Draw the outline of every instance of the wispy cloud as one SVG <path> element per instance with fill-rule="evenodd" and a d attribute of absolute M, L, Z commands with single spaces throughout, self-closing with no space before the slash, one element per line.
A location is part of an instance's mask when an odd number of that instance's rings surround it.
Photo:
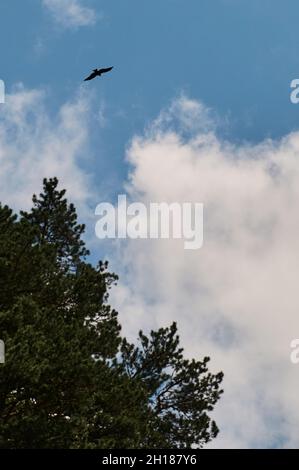
<path fill-rule="evenodd" d="M 225 372 L 224 395 L 216 409 L 216 418 L 222 432 L 213 445 L 217 447 L 268 447 L 282 445 L 298 448 L 299 404 L 299 369 L 290 362 L 290 341 L 299 335 L 299 305 L 298 290 L 299 268 L 299 132 L 291 133 L 278 142 L 267 140 L 257 145 L 228 143 L 217 135 L 210 114 L 201 103 L 182 97 L 173 103 L 169 110 L 163 111 L 152 127 L 144 136 L 134 138 L 128 152 L 128 159 L 132 168 L 127 188 L 132 198 L 146 203 L 151 201 L 180 202 L 202 202 L 205 206 L 204 233 L 204 247 L 196 252 L 186 252 L 181 240 L 140 240 L 124 241 L 119 256 L 115 258 L 115 269 L 123 271 L 122 283 L 113 292 L 114 305 L 118 308 L 125 332 L 133 338 L 140 327 L 157 327 L 177 319 L 185 347 L 191 356 L 211 355 L 213 367 Z"/>
<path fill-rule="evenodd" d="M 211 113 L 200 103 L 181 97 L 162 113 L 145 135 L 134 138 L 126 156 L 132 168 L 126 187 L 132 199 L 146 202 L 203 202 L 205 206 L 204 245 L 201 250 L 189 252 L 180 240 L 141 240 L 123 241 L 118 255 L 114 254 L 113 267 L 121 276 L 121 284 L 112 291 L 113 305 L 118 308 L 124 333 L 134 339 L 139 328 L 157 327 L 177 320 L 185 348 L 190 356 L 211 355 L 213 369 L 225 371 L 225 392 L 214 413 L 222 434 L 212 445 L 219 447 L 269 447 L 279 445 L 298 448 L 299 402 L 299 380 L 298 367 L 290 363 L 290 341 L 299 335 L 298 317 L 299 241 L 299 132 L 291 133 L 279 141 L 265 141 L 257 145 L 228 143 L 217 135 Z M 83 156 L 85 169 L 89 148 L 89 130 L 90 98 L 80 92 L 73 100 L 62 105 L 55 115 L 48 113 L 46 92 L 18 87 L 7 96 L 6 104 L 0 107 L 0 201 L 16 208 L 29 208 L 33 191 L 38 191 L 43 177 L 57 175 L 86 221 L 99 200 L 89 175 L 80 163 Z"/>
<path fill-rule="evenodd" d="M 1 203 L 7 203 L 17 209 L 30 207 L 32 192 L 40 189 L 42 178 L 55 176 L 59 177 L 62 187 L 69 189 L 68 194 L 85 213 L 89 198 L 92 197 L 92 187 L 88 174 L 82 169 L 80 162 L 82 157 L 86 163 L 89 151 L 88 136 L 89 130 L 88 126 L 89 100 L 88 96 L 79 92 L 75 99 L 62 105 L 55 116 L 50 115 L 47 109 L 47 97 L 45 91 L 33 89 L 29 90 L 22 85 L 18 85 L 12 93 L 6 96 L 6 103 L 0 107 L 0 199 Z"/>
<path fill-rule="evenodd" d="M 56 22 L 64 27 L 69 28 L 74 28 L 83 26 L 87 26 L 95 24 L 97 17 L 95 10 L 84 5 L 82 0 L 42 0 L 43 4 L 49 11 L 52 15 Z"/>

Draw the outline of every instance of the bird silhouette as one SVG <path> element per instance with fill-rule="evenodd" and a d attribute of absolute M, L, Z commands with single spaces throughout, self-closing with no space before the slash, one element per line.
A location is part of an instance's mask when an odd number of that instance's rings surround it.
<path fill-rule="evenodd" d="M 114 68 L 112 67 L 108 67 L 110 68 L 94 69 L 93 70 L 93 71 L 88 77 L 84 79 L 84 81 L 88 81 L 93 79 L 97 77 L 98 75 L 99 77 L 103 74 L 109 72 Z"/>

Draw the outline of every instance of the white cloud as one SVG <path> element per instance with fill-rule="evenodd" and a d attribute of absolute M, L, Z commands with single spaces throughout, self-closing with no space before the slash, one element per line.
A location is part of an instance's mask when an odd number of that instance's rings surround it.
<path fill-rule="evenodd" d="M 44 5 L 50 12 L 53 16 L 56 22 L 60 24 L 65 27 L 78 27 L 92 25 L 96 23 L 97 17 L 96 12 L 92 9 L 88 7 L 84 6 L 82 0 L 42 0 Z"/>
<path fill-rule="evenodd" d="M 145 202 L 165 201 L 170 202 L 204 202 L 205 208 L 204 247 L 198 251 L 184 250 L 182 241 L 133 240 L 122 243 L 114 266 L 117 271 L 122 267 L 121 285 L 113 291 L 113 302 L 119 311 L 124 332 L 133 339 L 140 327 L 155 327 L 177 320 L 184 345 L 188 354 L 197 357 L 211 355 L 213 371 L 223 370 L 225 374 L 225 392 L 216 409 L 215 416 L 221 430 L 219 437 L 212 445 L 216 447 L 262 447 L 281 446 L 298 447 L 299 407 L 299 367 L 290 363 L 290 341 L 299 336 L 299 301 L 298 290 L 299 268 L 299 132 L 291 133 L 278 142 L 268 140 L 256 145 L 229 143 L 218 137 L 208 113 L 201 103 L 181 97 L 168 110 L 163 112 L 144 136 L 134 138 L 127 154 L 132 169 L 126 189 L 133 199 Z"/>
<path fill-rule="evenodd" d="M 299 367 L 290 363 L 290 341 L 299 336 L 299 299 L 298 295 L 299 255 L 299 132 L 293 133 L 278 142 L 266 141 L 256 145 L 234 145 L 217 137 L 211 113 L 200 103 L 181 97 L 159 117 L 145 135 L 134 139 L 128 151 L 128 157 L 132 170 L 126 189 L 133 199 L 149 202 L 162 201 L 203 202 L 205 206 L 205 234 L 204 247 L 198 251 L 183 250 L 183 241 L 132 241 L 120 245 L 115 253 L 113 269 L 123 275 L 119 286 L 113 290 L 113 303 L 118 308 L 124 332 L 134 339 L 140 326 L 146 329 L 177 320 L 187 354 L 198 357 L 209 354 L 212 359 L 212 369 L 225 371 L 225 392 L 216 409 L 215 416 L 221 430 L 220 437 L 212 444 L 217 447 L 262 447 L 281 446 L 298 447 L 299 403 Z M 89 124 L 89 97 L 80 92 L 74 100 L 64 104 L 55 116 L 47 110 L 46 92 L 19 87 L 6 97 L 6 103 L 0 107 L 0 201 L 16 208 L 30 207 L 32 191 L 39 191 L 42 177 L 57 175 L 85 219 L 91 217 L 90 200 L 93 208 L 100 200 L 94 193 L 90 176 L 82 169 L 81 157 L 88 158 Z"/>
<path fill-rule="evenodd" d="M 46 92 L 39 90 L 28 90 L 19 84 L 11 95 L 6 95 L 6 103 L 0 107 L 0 199 L 1 203 L 7 203 L 16 209 L 27 208 L 31 205 L 31 194 L 39 190 L 43 178 L 56 176 L 60 179 L 61 187 L 67 188 L 69 197 L 80 207 L 82 213 L 87 214 L 88 201 L 93 196 L 89 176 L 82 168 L 80 163 L 83 156 L 85 163 L 88 159 L 88 128 L 89 100 L 88 96 L 80 92 L 72 102 L 65 103 L 54 116 L 49 113 L 46 106 L 47 102 Z"/>

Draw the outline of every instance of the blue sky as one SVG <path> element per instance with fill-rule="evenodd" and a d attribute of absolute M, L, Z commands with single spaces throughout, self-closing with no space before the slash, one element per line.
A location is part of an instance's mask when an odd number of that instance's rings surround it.
<path fill-rule="evenodd" d="M 16 208 L 27 207 L 32 193 L 39 191 L 42 176 L 58 176 L 78 208 L 80 217 L 86 223 L 94 260 L 108 254 L 113 268 L 120 276 L 120 282 L 111 295 L 111 303 L 118 310 L 124 333 L 133 340 L 139 330 L 167 325 L 176 319 L 187 355 L 198 357 L 211 355 L 213 370 L 225 372 L 224 395 L 214 414 L 221 431 L 213 446 L 218 447 L 298 447 L 299 405 L 299 370 L 290 360 L 290 342 L 299 335 L 298 311 L 299 241 L 299 107 L 290 102 L 290 82 L 299 76 L 298 0 L 57 0 L 0 0 L 0 78 L 6 82 L 7 101 L 0 108 L 0 200 Z M 199 202 L 204 204 L 204 246 L 197 252 L 189 252 L 180 245 L 181 240 L 152 240 L 99 241 L 94 237 L 95 207 L 103 199 L 113 201 L 125 191 L 134 199 L 146 203 L 153 201 Z M 93 68 L 114 65 L 112 73 L 90 82 L 82 82 Z"/>
<path fill-rule="evenodd" d="M 116 70 L 109 77 L 87 84 L 95 93 L 93 112 L 103 105 L 108 122 L 105 130 L 94 134 L 95 145 L 100 145 L 105 158 L 99 160 L 95 172 L 104 170 L 107 178 L 120 183 L 126 171 L 123 161 L 124 148 L 134 133 L 138 133 L 182 90 L 211 107 L 223 118 L 229 118 L 229 125 L 221 130 L 231 139 L 258 141 L 266 137 L 280 137 L 297 126 L 299 110 L 288 101 L 290 80 L 298 75 L 299 66 L 297 24 L 299 6 L 296 0 L 284 2 L 277 0 L 200 0 L 154 0 L 150 2 L 135 0 L 86 1 L 85 5 L 95 9 L 100 17 L 91 27 L 64 28 L 56 24 L 39 0 L 3 0 L 0 6 L 1 77 L 6 81 L 8 93 L 14 83 L 22 81 L 29 88 L 47 87 L 50 91 L 49 108 L 54 110 L 74 93 L 83 78 L 93 67 L 113 64 Z"/>

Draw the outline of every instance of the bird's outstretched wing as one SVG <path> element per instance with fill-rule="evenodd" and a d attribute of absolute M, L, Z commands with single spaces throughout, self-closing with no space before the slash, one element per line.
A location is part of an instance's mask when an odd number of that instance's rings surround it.
<path fill-rule="evenodd" d="M 113 69 L 113 66 L 108 68 L 103 68 L 99 70 L 100 75 L 101 74 L 109 72 Z"/>
<path fill-rule="evenodd" d="M 94 72 L 91 73 L 88 77 L 84 79 L 84 81 L 88 81 L 94 79 L 98 74 L 98 73 L 94 71 Z"/>

